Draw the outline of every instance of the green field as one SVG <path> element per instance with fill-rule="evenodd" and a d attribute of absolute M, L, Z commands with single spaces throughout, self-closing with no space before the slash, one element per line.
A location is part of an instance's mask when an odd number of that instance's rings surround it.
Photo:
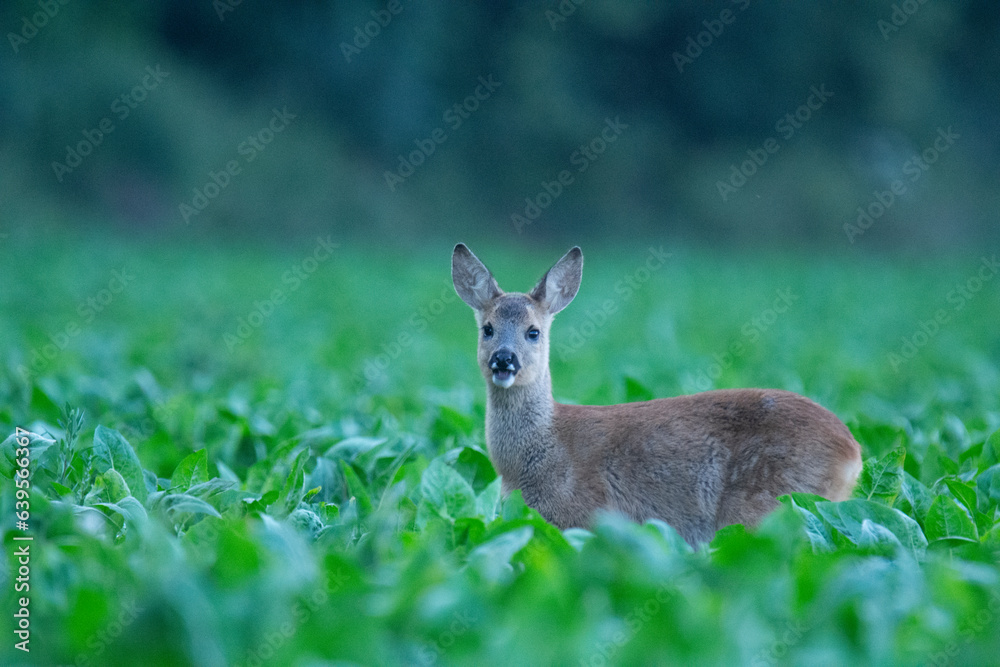
<path fill-rule="evenodd" d="M 514 496 L 503 499 L 483 441 L 484 387 L 475 364 L 475 320 L 450 286 L 450 244 L 389 251 L 334 237 L 272 248 L 72 239 L 48 245 L 10 240 L 0 278 L 0 418 L 4 533 L 2 664 L 150 665 L 495 664 L 797 664 L 996 664 L 1000 655 L 1000 326 L 1000 284 L 989 253 L 923 259 L 836 255 L 738 254 L 652 242 L 587 247 L 582 291 L 553 327 L 552 376 L 557 401 L 611 403 L 725 387 L 776 386 L 805 394 L 839 414 L 862 443 L 866 465 L 855 499 L 835 505 L 811 496 L 788 497 L 759 529 L 724 528 L 707 549 L 694 552 L 664 523 L 639 525 L 608 514 L 588 529 L 556 530 Z M 469 242 L 507 290 L 528 290 L 565 248 L 520 251 Z M 29 530 L 15 528 L 16 430 L 31 431 Z M 16 649 L 20 597 L 29 597 L 30 654 Z M 18 592 L 18 548 L 30 543 L 28 592 Z"/>

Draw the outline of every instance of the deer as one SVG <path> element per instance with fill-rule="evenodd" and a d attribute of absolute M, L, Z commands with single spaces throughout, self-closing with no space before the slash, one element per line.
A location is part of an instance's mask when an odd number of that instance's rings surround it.
<path fill-rule="evenodd" d="M 574 405 L 554 402 L 549 364 L 549 338 L 553 317 L 572 302 L 581 285 L 583 257 L 580 247 L 572 247 L 528 293 L 503 292 L 490 270 L 461 242 L 452 255 L 452 279 L 457 294 L 474 312 L 478 330 L 477 361 L 487 386 L 485 437 L 489 458 L 500 477 L 504 496 L 519 488 L 524 502 L 557 528 L 590 527 L 598 511 L 616 512 L 639 523 L 655 518 L 671 526 L 693 547 L 710 542 L 719 528 L 737 523 L 752 529 L 778 505 L 777 497 L 795 492 L 812 493 L 834 501 L 849 499 L 862 467 L 861 448 L 845 424 L 830 411 L 802 395 L 779 389 L 719 389 L 674 397 L 612 405 Z"/>

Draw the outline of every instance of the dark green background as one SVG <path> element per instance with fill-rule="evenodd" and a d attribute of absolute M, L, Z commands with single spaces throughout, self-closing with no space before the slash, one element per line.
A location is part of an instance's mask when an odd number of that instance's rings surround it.
<path fill-rule="evenodd" d="M 718 244 L 935 250 L 997 241 L 998 139 L 995 102 L 1000 98 L 1000 19 L 992 4 L 984 1 L 796 3 L 731 2 L 641 3 L 399 3 L 391 15 L 386 3 L 153 1 L 51 3 L 49 19 L 37 2 L 5 2 L 0 12 L 0 181 L 5 233 L 36 233 L 47 227 L 93 227 L 131 234 L 297 239 L 321 231 L 380 244 L 428 243 L 472 236 L 492 242 L 565 244 L 635 234 Z M 242 162 L 241 173 L 187 227 L 178 209 L 232 159 Z M 576 178 L 534 223 L 517 232 L 510 218 L 568 168 Z M 899 178 L 907 187 L 869 231 L 850 244 L 843 228 Z M 717 185 L 771 137 L 779 147 L 736 194 L 721 198 Z M 114 127 L 75 170 L 58 180 L 52 166 L 107 117 Z M 405 182 L 390 190 L 384 174 L 437 130 L 446 137 Z M 607 119 L 618 119 L 629 127 L 581 174 L 571 154 L 596 137 Z M 275 108 L 296 116 L 249 164 L 239 145 L 266 126 Z M 940 127 L 960 136 L 926 171 L 904 173 L 908 161 L 932 145 Z M 466 119 L 446 114 L 476 90 L 480 76 L 501 83 Z M 120 101 L 156 66 L 170 74 L 133 109 Z M 807 101 L 814 86 L 833 93 L 796 129 L 785 119 Z M 23 20 L 43 25 L 33 34 Z"/>

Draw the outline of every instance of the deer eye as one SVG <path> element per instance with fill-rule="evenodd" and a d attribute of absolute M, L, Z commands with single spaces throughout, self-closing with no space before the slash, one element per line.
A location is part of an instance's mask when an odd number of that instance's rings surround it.
<path fill-rule="evenodd" d="M 539 330 L 535 327 L 530 327 L 525 335 L 527 339 L 531 341 L 537 341 L 540 334 Z"/>
<path fill-rule="evenodd" d="M 482 331 L 483 329 L 483 335 L 484 339 L 489 339 L 493 337 L 494 333 L 493 328 L 491 324 L 487 323 L 487 324 L 483 326 Z"/>

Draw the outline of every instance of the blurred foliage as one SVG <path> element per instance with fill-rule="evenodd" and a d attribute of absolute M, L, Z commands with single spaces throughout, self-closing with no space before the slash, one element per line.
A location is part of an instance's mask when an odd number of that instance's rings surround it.
<path fill-rule="evenodd" d="M 503 500 L 483 443 L 484 392 L 474 359 L 474 319 L 448 286 L 448 248 L 376 257 L 348 245 L 307 272 L 319 242 L 291 251 L 69 240 L 16 246 L 19 270 L 0 273 L 0 431 L 13 435 L 16 425 L 31 431 L 31 655 L 12 648 L 13 617 L 4 615 L 3 664 L 282 665 L 347 664 L 994 664 L 1000 648 L 1000 511 L 1000 333 L 987 322 L 997 303 L 997 283 L 988 283 L 912 355 L 894 367 L 890 359 L 948 297 L 937 286 L 965 281 L 979 262 L 938 259 L 924 265 L 709 256 L 681 247 L 655 271 L 652 251 L 625 245 L 589 254 L 582 292 L 553 327 L 553 388 L 561 400 L 602 403 L 709 387 L 760 385 L 803 391 L 843 416 L 863 445 L 866 466 L 853 500 L 834 504 L 813 496 L 792 496 L 757 530 L 724 528 L 706 551 L 693 552 L 666 524 L 603 516 L 589 529 L 555 530 L 513 494 Z M 506 289 L 527 289 L 553 257 L 494 250 L 481 253 Z M 12 516 L 13 436 L 0 446 L 0 515 Z M 2 605 L 15 609 L 13 528 L 5 519 Z M 780 292 L 792 303 L 779 314 Z"/>
<path fill-rule="evenodd" d="M 843 226 L 897 179 L 907 179 L 906 164 L 932 144 L 939 128 L 951 128 L 961 137 L 899 197 L 863 240 L 868 248 L 996 242 L 998 135 L 994 124 L 1000 65 L 999 16 L 986 0 L 769 4 L 748 2 L 616 3 L 605 0 L 515 5 L 389 2 L 141 2 L 17 0 L 2 4 L 0 20 L 7 42 L 0 51 L 0 183 L 5 229 L 53 225 L 59 211 L 72 211 L 73 224 L 114 225 L 131 230 L 185 230 L 180 204 L 192 201 L 231 160 L 243 167 L 191 223 L 197 233 L 305 237 L 318 231 L 365 235 L 406 244 L 432 236 L 452 237 L 474 220 L 488 239 L 510 237 L 517 215 L 566 169 L 575 177 L 522 233 L 533 239 L 636 231 L 710 242 L 843 244 Z M 737 191 L 723 200 L 717 188 L 770 137 L 780 145 Z M 114 128 L 60 181 L 52 169 L 106 118 Z M 296 118 L 249 162 L 239 146 L 266 128 L 275 108 Z M 609 117 L 628 126 L 596 159 L 574 162 L 573 153 L 597 138 Z M 134 104 L 121 101 L 145 78 L 148 66 L 170 74 Z M 427 145 L 421 165 L 390 190 L 385 175 Z M 816 110 L 804 108 L 815 85 L 833 92 Z M 492 77 L 499 87 L 474 100 L 480 80 Z M 811 119 L 792 128 L 785 119 L 802 107 Z M 454 112 L 456 103 L 476 110 Z"/>

